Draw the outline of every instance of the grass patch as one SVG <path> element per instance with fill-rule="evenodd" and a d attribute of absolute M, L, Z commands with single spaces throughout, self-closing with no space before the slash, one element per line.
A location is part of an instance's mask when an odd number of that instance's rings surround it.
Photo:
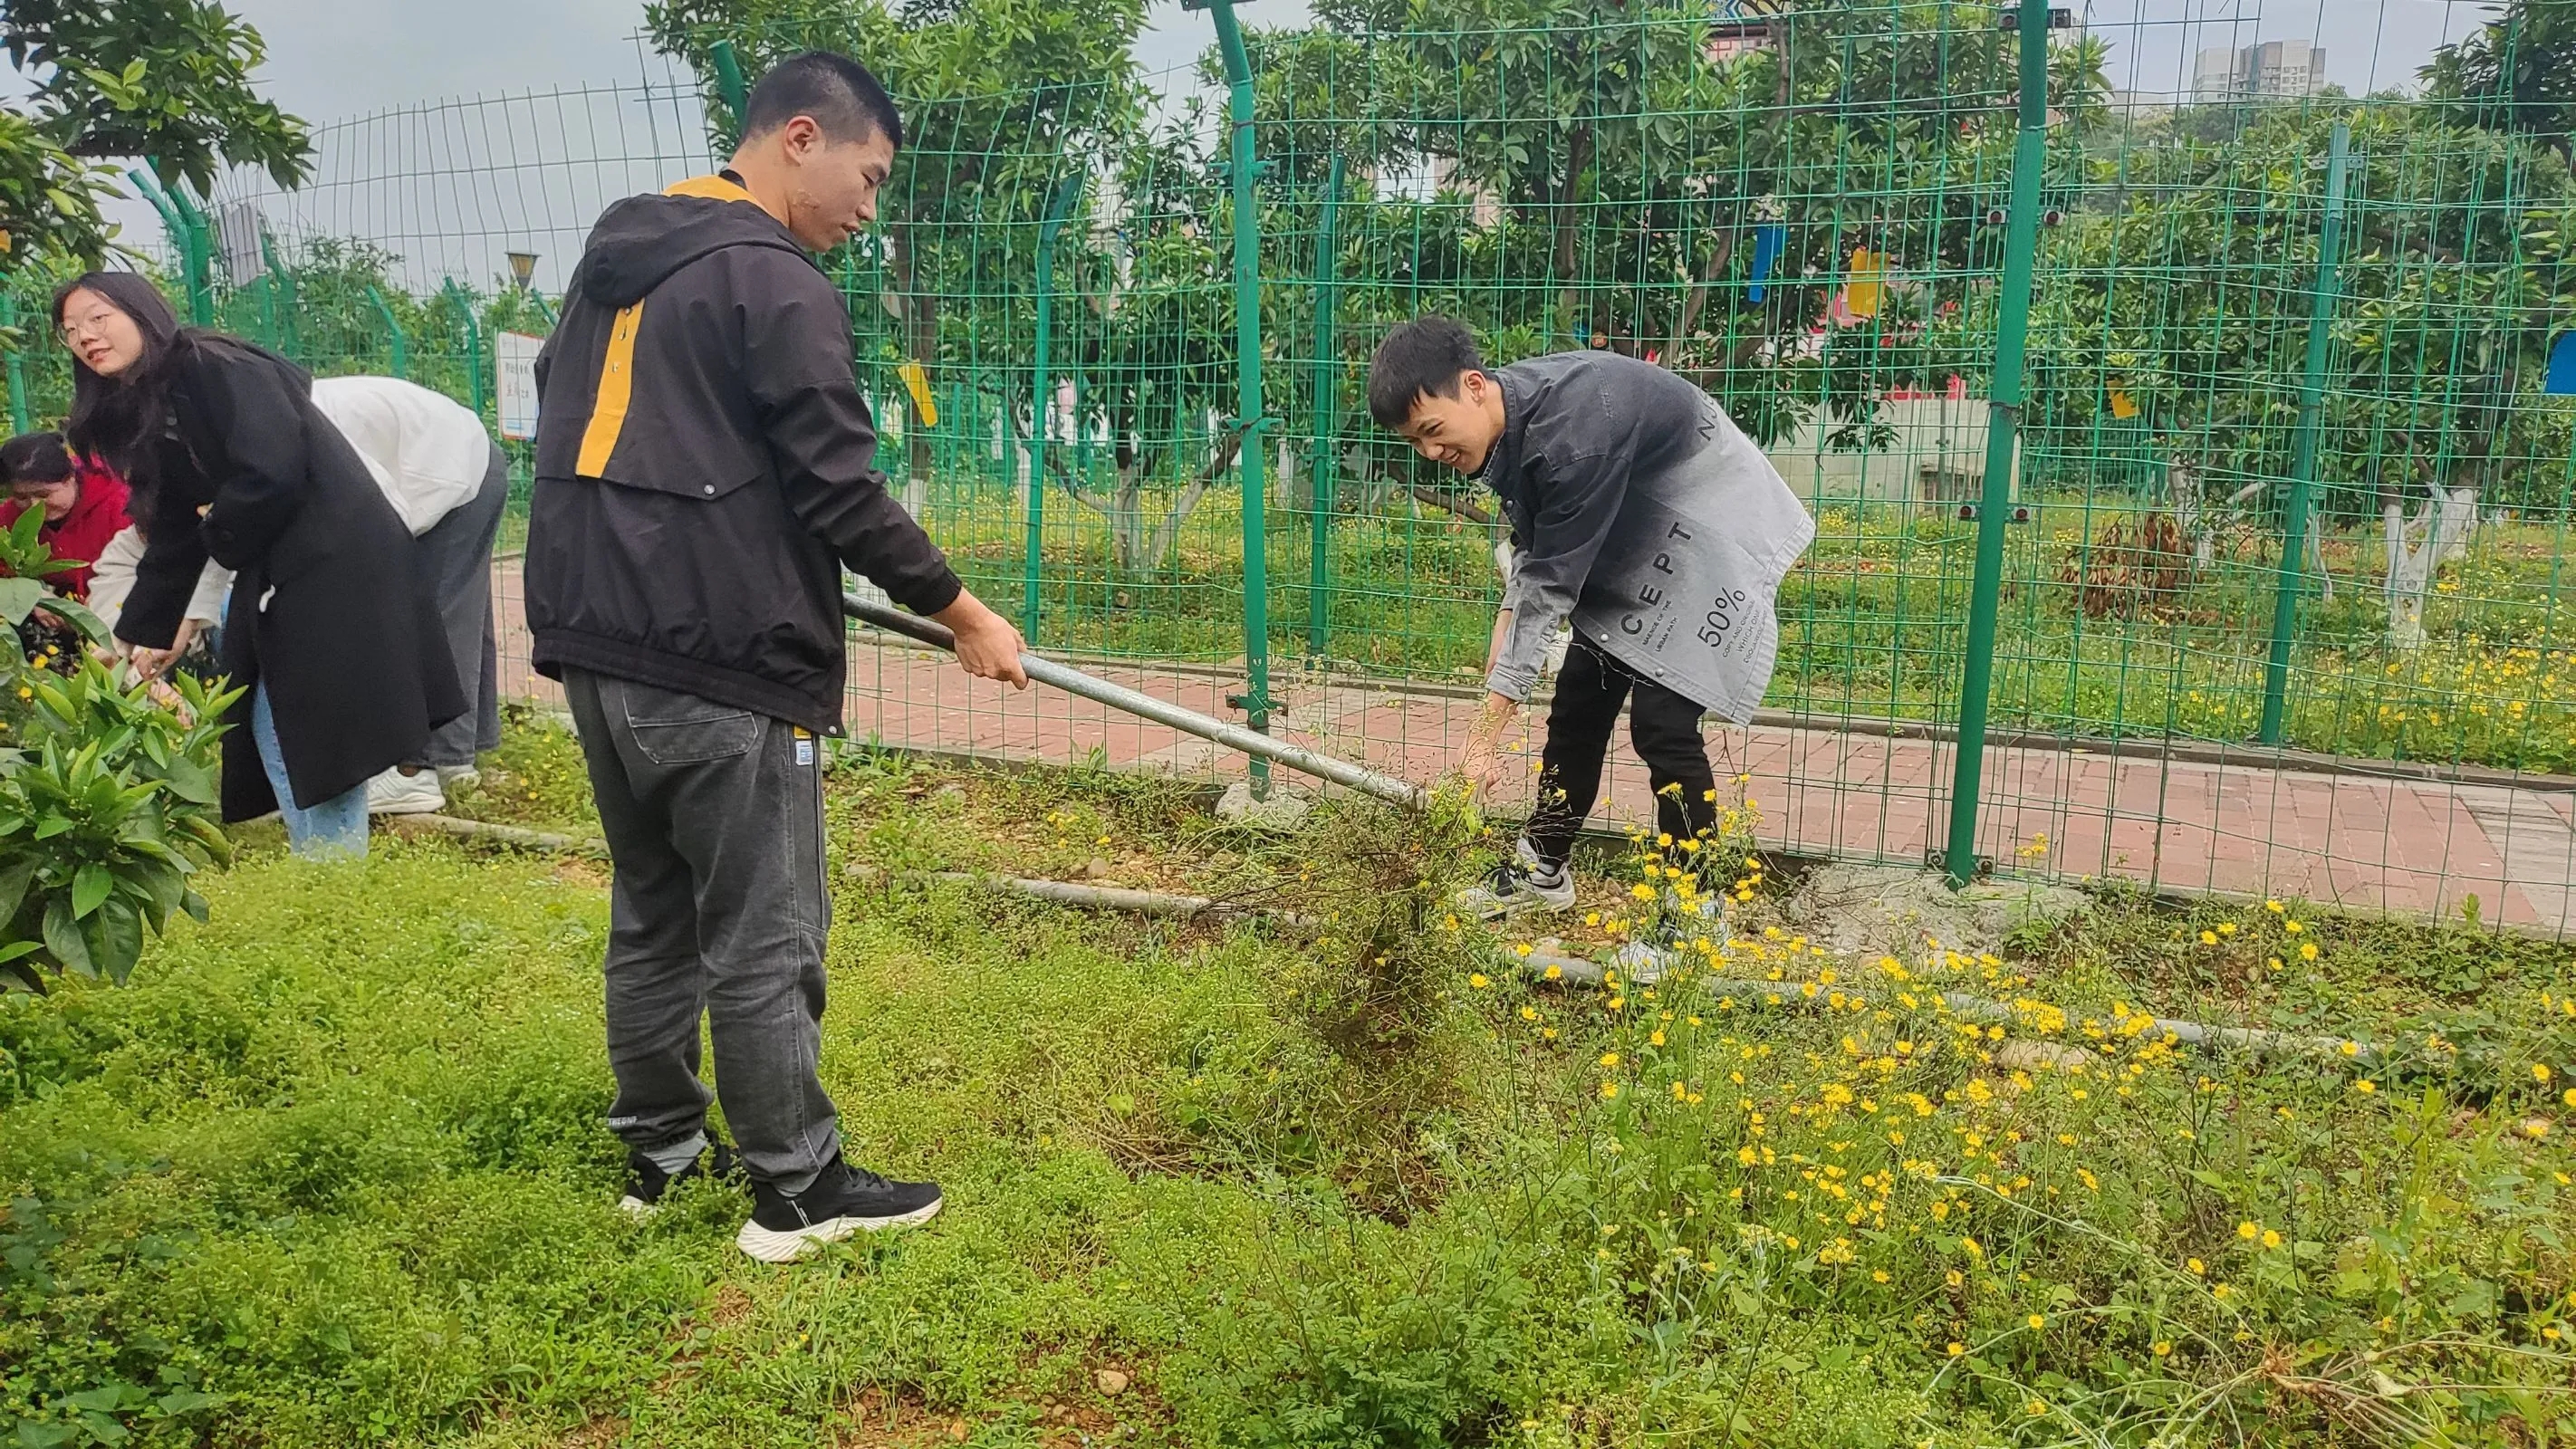
<path fill-rule="evenodd" d="M 597 985 L 607 903 L 595 875 L 542 858 L 384 839 L 368 863 L 312 867 L 260 846 L 208 887 L 214 917 L 152 948 L 131 987 L 0 998 L 0 1418 L 26 1443 L 216 1445 L 1431 1445 L 2555 1442 L 2571 1433 L 2568 1083 L 2576 1052 L 2568 952 L 2481 933 L 2250 908 L 2179 914 L 2127 896 L 1981 962 L 1838 963 L 1764 931 L 1757 892 L 1727 974 L 1777 970 L 1797 1009 L 1715 995 L 1688 978 L 1579 996 L 1519 978 L 1504 955 L 1421 908 L 1480 853 L 1356 815 L 1284 844 L 1224 832 L 1170 785 L 1079 773 L 990 776 L 850 757 L 832 775 L 837 862 L 1060 874 L 1099 855 L 1129 884 L 1257 883 L 1336 916 L 1313 933 L 1091 917 L 998 896 L 841 876 L 823 1067 L 857 1156 L 946 1184 L 951 1208 L 934 1226 L 775 1270 L 734 1254 L 742 1199 L 706 1185 L 643 1228 L 619 1218 Z M 2394 1058 L 2260 1060 L 2185 1053 L 2132 1025 L 2148 1007 L 2420 1037 L 2445 1013 L 2486 1013 Z M 1926 1005 L 1930 976 L 2069 1007 L 1991 1037 Z M 539 780 L 569 742 L 516 731 L 511 755 Z M 566 826 L 569 803 L 533 784 L 509 798 Z"/>

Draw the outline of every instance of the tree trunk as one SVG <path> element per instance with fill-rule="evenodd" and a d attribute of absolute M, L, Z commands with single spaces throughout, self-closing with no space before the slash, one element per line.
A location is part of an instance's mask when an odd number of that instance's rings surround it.
<path fill-rule="evenodd" d="M 1478 525 L 1489 526 L 1496 522 L 1492 515 L 1471 499 L 1455 497 L 1421 485 L 1408 485 L 1407 492 L 1416 501 Z"/>
<path fill-rule="evenodd" d="M 2383 494 L 2382 519 L 2388 568 L 2384 590 L 2387 600 L 2389 645 L 2403 653 L 2420 649 L 2428 637 L 2423 621 L 2424 606 L 2441 564 L 2465 551 L 2466 541 L 2476 519 L 2477 489 L 2471 485 L 2455 485 L 2446 490 L 2436 489 L 2430 502 L 2412 519 L 2407 519 L 2402 499 Z"/>
<path fill-rule="evenodd" d="M 1593 140 L 1592 128 L 1588 122 L 1577 123 L 1568 140 L 1565 172 L 1551 210 L 1553 263 L 1560 286 L 1557 307 L 1560 328 L 1565 334 L 1573 331 L 1577 292 L 1574 283 L 1578 237 L 1575 207 L 1583 173 L 1590 162 Z"/>
<path fill-rule="evenodd" d="M 894 229 L 895 272 L 900 302 L 898 314 L 904 326 L 906 356 L 923 367 L 926 382 L 934 361 L 938 331 L 938 297 L 920 286 L 914 258 L 914 228 L 905 224 Z M 906 411 L 907 475 L 903 497 L 908 511 L 920 517 L 926 508 L 928 487 L 933 467 L 931 439 L 917 408 L 907 398 Z"/>
<path fill-rule="evenodd" d="M 1736 230 L 1730 228 L 1721 234 L 1717 248 L 1686 294 L 1681 312 L 1662 354 L 1663 365 L 1677 370 L 1682 348 L 1694 329 L 1711 287 L 1731 259 Z"/>

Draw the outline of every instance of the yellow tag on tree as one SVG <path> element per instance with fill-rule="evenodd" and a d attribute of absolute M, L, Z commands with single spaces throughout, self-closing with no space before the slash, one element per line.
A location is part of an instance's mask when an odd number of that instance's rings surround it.
<path fill-rule="evenodd" d="M 1852 252 L 1850 263 L 1850 279 L 1845 292 L 1847 310 L 1855 318 L 1874 317 L 1880 308 L 1883 289 L 1882 279 L 1885 261 L 1884 255 L 1862 248 Z"/>
<path fill-rule="evenodd" d="M 2138 416 L 2139 408 L 2130 395 L 2124 389 L 2113 387 L 2107 392 L 2111 412 L 2114 418 L 2124 420 Z"/>
<path fill-rule="evenodd" d="M 939 421 L 937 407 L 928 387 L 925 370 L 917 360 L 907 360 L 899 367 L 899 374 L 906 387 L 919 422 L 924 427 L 936 427 Z"/>

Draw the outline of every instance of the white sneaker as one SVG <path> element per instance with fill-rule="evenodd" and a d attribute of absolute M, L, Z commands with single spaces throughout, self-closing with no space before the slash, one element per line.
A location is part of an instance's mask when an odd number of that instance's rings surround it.
<path fill-rule="evenodd" d="M 479 769 L 472 765 L 435 767 L 434 773 L 443 791 L 451 794 L 460 789 L 470 789 L 480 785 Z"/>
<path fill-rule="evenodd" d="M 446 800 L 437 775 L 428 771 L 406 777 L 397 769 L 390 769 L 367 782 L 368 810 L 371 815 L 400 815 L 436 813 L 444 808 Z"/>

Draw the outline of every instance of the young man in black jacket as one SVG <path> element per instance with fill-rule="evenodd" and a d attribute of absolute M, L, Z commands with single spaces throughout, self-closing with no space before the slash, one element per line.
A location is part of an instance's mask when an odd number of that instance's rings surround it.
<path fill-rule="evenodd" d="M 608 1046 L 618 1089 L 609 1124 L 630 1146 L 627 1210 L 647 1213 L 674 1180 L 734 1170 L 730 1155 L 705 1134 L 708 1094 L 697 1073 L 702 1012 L 710 1021 L 719 1089 L 756 1204 L 737 1241 L 752 1257 L 779 1262 L 856 1231 L 924 1221 L 942 1206 L 936 1184 L 891 1181 L 843 1161 L 834 1108 L 817 1076 L 828 925 L 819 744 L 842 734 L 845 663 L 841 565 L 868 576 L 899 603 L 950 626 L 968 673 L 1025 687 L 1018 632 L 962 588 L 940 551 L 886 489 L 870 413 L 856 385 L 845 303 L 812 258 L 866 227 L 901 140 L 900 117 L 876 78 L 848 57 L 814 51 L 779 64 L 749 96 L 740 144 L 726 171 L 612 205 L 595 225 L 537 369 L 541 403 L 525 586 L 535 668 L 565 685 L 616 870 L 606 971 Z"/>

